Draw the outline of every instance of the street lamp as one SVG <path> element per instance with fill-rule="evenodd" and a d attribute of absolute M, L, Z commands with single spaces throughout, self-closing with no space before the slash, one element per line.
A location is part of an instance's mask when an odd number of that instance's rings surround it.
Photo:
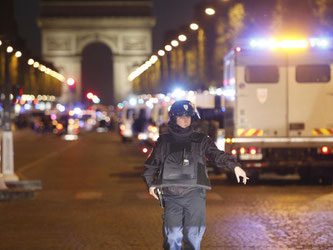
<path fill-rule="evenodd" d="M 198 24 L 194 23 L 191 23 L 190 25 L 190 29 L 194 30 L 194 31 L 199 29 L 199 28 Z"/>
<path fill-rule="evenodd" d="M 182 42 L 183 42 L 187 40 L 187 37 L 183 34 L 182 34 L 178 36 L 178 39 Z"/>
<path fill-rule="evenodd" d="M 215 10 L 212 8 L 206 8 L 205 11 L 206 14 L 209 15 L 214 15 L 215 14 Z"/>
<path fill-rule="evenodd" d="M 30 58 L 28 61 L 28 65 L 33 65 L 34 64 L 34 60 Z"/>
<path fill-rule="evenodd" d="M 22 56 L 22 55 L 21 51 L 17 51 L 15 54 L 16 57 L 18 58 Z"/>
<path fill-rule="evenodd" d="M 8 46 L 6 51 L 8 52 L 6 53 L 12 53 L 13 51 L 13 47 L 12 46 Z"/>
<path fill-rule="evenodd" d="M 159 56 L 164 56 L 165 55 L 165 51 L 163 50 L 159 50 L 158 53 Z"/>
<path fill-rule="evenodd" d="M 171 43 L 171 44 L 173 47 L 177 47 L 179 44 L 180 43 L 176 40 L 172 40 Z"/>
<path fill-rule="evenodd" d="M 172 46 L 170 45 L 166 45 L 165 48 L 166 51 L 171 51 L 172 50 Z"/>
<path fill-rule="evenodd" d="M 42 72 L 44 72 L 46 70 L 46 66 L 42 65 L 40 65 L 38 69 Z"/>
<path fill-rule="evenodd" d="M 158 59 L 159 58 L 155 55 L 152 55 L 150 59 L 149 60 L 153 65 Z"/>

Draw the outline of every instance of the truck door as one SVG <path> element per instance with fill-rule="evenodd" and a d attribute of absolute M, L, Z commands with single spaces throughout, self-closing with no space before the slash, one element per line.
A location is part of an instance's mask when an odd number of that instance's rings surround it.
<path fill-rule="evenodd" d="M 252 136 L 279 137 L 287 135 L 287 91 L 285 58 L 285 54 L 280 52 L 266 51 L 245 51 L 237 54 L 236 67 L 236 90 L 237 94 L 236 105 L 236 116 L 237 123 L 236 127 L 238 131 L 235 131 L 238 136 Z"/>
<path fill-rule="evenodd" d="M 288 56 L 288 91 L 289 95 L 288 100 L 289 105 L 288 109 L 289 131 L 289 136 L 333 136 L 333 117 L 332 113 L 333 101 L 333 81 L 331 73 L 332 71 L 333 51 L 315 50 L 317 51 L 308 51 L 289 53 Z"/>

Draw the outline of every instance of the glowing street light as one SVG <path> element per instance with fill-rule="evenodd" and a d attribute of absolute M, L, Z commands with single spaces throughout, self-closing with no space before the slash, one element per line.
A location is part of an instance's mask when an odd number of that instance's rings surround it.
<path fill-rule="evenodd" d="M 163 50 L 159 50 L 158 53 L 159 56 L 164 56 L 165 55 L 165 51 Z"/>
<path fill-rule="evenodd" d="M 214 15 L 215 14 L 215 10 L 212 8 L 206 8 L 205 11 L 206 14 L 209 15 Z"/>
<path fill-rule="evenodd" d="M 182 34 L 178 36 L 178 39 L 182 42 L 183 42 L 187 40 L 187 37 L 183 34 Z"/>
<path fill-rule="evenodd" d="M 150 59 L 149 60 L 150 63 L 153 64 L 158 60 L 158 57 L 156 55 L 152 55 Z"/>
<path fill-rule="evenodd" d="M 166 45 L 165 48 L 166 51 L 171 51 L 172 50 L 172 46 L 170 45 Z"/>
<path fill-rule="evenodd" d="M 171 43 L 171 44 L 173 47 L 177 47 L 179 44 L 180 43 L 176 40 L 172 40 Z"/>
<path fill-rule="evenodd" d="M 39 64 L 40 63 L 36 61 L 36 62 L 33 63 L 33 67 L 36 68 L 38 68 Z"/>
<path fill-rule="evenodd" d="M 40 64 L 38 68 L 41 72 L 44 72 L 46 70 L 46 66 L 45 66 L 41 64 Z"/>
<path fill-rule="evenodd" d="M 191 29 L 194 30 L 194 31 L 199 29 L 199 28 L 198 24 L 194 23 L 191 23 L 190 26 Z"/>
<path fill-rule="evenodd" d="M 12 53 L 13 51 L 13 47 L 12 46 L 8 46 L 7 49 L 7 53 Z"/>
<path fill-rule="evenodd" d="M 28 65 L 33 65 L 34 64 L 34 60 L 30 58 L 28 61 Z"/>
<path fill-rule="evenodd" d="M 22 56 L 22 52 L 18 51 L 15 53 L 16 58 L 17 57 L 18 58 Z"/>

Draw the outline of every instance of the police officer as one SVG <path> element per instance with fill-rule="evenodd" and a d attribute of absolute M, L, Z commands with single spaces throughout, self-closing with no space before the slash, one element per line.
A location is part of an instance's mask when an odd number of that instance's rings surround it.
<path fill-rule="evenodd" d="M 169 115 L 168 133 L 162 134 L 157 141 L 151 154 L 145 163 L 143 178 L 148 187 L 150 195 L 158 199 L 156 192 L 157 189 L 162 190 L 164 206 L 163 223 L 164 249 L 180 250 L 182 247 L 182 239 L 184 243 L 184 249 L 200 249 L 200 245 L 205 229 L 205 218 L 206 210 L 205 206 L 206 190 L 211 188 L 206 167 L 206 157 L 220 167 L 226 167 L 234 171 L 238 182 L 241 176 L 244 184 L 246 184 L 248 178 L 245 172 L 236 161 L 234 157 L 218 149 L 213 141 L 207 135 L 193 131 L 192 123 L 195 118 L 199 118 L 196 109 L 190 101 L 182 100 L 174 103 L 170 108 Z"/>

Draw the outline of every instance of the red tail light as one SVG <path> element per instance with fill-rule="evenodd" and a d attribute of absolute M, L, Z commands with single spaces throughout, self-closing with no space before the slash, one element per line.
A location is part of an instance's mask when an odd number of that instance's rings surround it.
<path fill-rule="evenodd" d="M 142 150 L 143 153 L 147 153 L 148 152 L 148 148 L 144 147 Z"/>
<path fill-rule="evenodd" d="M 253 147 L 252 146 L 249 150 L 250 154 L 255 155 L 257 153 L 257 149 Z"/>
<path fill-rule="evenodd" d="M 56 127 L 58 130 L 62 130 L 64 128 L 62 124 L 60 123 L 59 122 L 56 126 Z"/>
<path fill-rule="evenodd" d="M 329 154 L 329 148 L 327 146 L 323 146 L 321 149 L 321 153 L 324 154 Z"/>

